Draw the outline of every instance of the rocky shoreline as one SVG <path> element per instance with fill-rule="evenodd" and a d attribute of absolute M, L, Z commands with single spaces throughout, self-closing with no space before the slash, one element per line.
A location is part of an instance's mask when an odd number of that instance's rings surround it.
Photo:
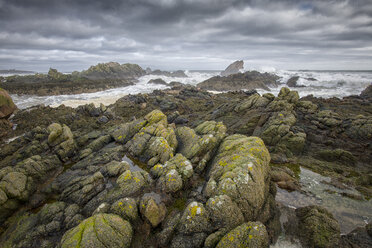
<path fill-rule="evenodd" d="M 356 188 L 360 193 L 357 198 L 364 202 L 372 197 L 372 143 L 372 97 L 369 88 L 359 96 L 353 96 L 342 99 L 323 99 L 310 96 L 300 99 L 297 92 L 283 87 L 278 96 L 239 91 L 214 95 L 191 86 L 177 85 L 171 89 L 148 94 L 128 95 L 109 106 L 84 105 L 75 109 L 63 106 L 55 108 L 39 106 L 17 112 L 10 120 L 16 129 L 8 129 L 7 135 L 1 139 L 0 162 L 0 207 L 1 211 L 0 243 L 6 247 L 264 247 L 275 242 L 281 231 L 299 240 L 304 247 L 368 247 L 371 243 L 371 224 L 341 236 L 338 221 L 325 209 L 315 205 L 294 210 L 275 203 L 276 186 L 288 190 L 302 191 L 297 176 L 299 167 L 305 167 L 332 178 L 333 186 Z M 278 217 L 286 215 L 291 225 L 282 227 Z M 21 136 L 6 145 L 5 139 Z"/>

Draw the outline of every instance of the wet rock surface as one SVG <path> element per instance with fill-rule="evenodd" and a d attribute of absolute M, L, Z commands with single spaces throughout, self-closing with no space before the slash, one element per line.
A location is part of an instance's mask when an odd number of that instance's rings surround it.
<path fill-rule="evenodd" d="M 363 194 L 362 200 L 371 196 L 371 162 L 370 136 L 371 102 L 363 97 L 324 100 L 310 96 L 300 99 L 297 93 L 284 87 L 277 97 L 271 94 L 260 95 L 253 92 L 232 92 L 216 95 L 188 86 L 179 86 L 169 90 L 123 97 L 113 105 L 96 107 L 88 104 L 75 109 L 62 106 L 55 108 L 40 106 L 17 112 L 11 121 L 18 126 L 6 138 L 21 136 L 8 144 L 2 140 L 0 152 L 0 209 L 1 215 L 0 240 L 4 247 L 73 247 L 95 245 L 99 247 L 228 247 L 234 244 L 252 247 L 265 247 L 275 241 L 280 232 L 279 213 L 275 200 L 276 184 L 285 189 L 299 191 L 298 175 L 293 168 L 300 165 L 333 178 L 332 184 L 356 188 Z M 333 243 L 368 244 L 369 228 L 357 230 L 349 235 L 341 236 L 334 218 L 320 208 L 316 207 L 291 213 L 307 237 L 302 237 L 304 246 L 333 247 L 322 244 L 323 236 L 316 235 L 319 230 L 327 230 L 327 239 Z M 103 232 L 94 232 L 97 225 Z M 104 122 L 99 120 L 104 116 L 108 119 Z"/>
<path fill-rule="evenodd" d="M 278 81 L 279 77 L 275 75 L 267 73 L 261 73 L 257 71 L 246 71 L 248 72 L 240 73 L 228 74 L 225 76 L 216 76 L 206 80 L 196 85 L 202 89 L 218 91 L 225 91 L 244 90 L 248 90 L 261 89 L 270 90 L 269 87 L 274 87 L 278 86 Z"/>

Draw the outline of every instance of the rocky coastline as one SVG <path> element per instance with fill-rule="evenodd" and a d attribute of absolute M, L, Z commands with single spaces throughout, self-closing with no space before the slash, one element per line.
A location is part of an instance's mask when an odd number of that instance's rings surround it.
<path fill-rule="evenodd" d="M 47 74 L 43 74 L 37 73 L 33 75 L 15 75 L 4 77 L 0 77 L 0 85 L 11 94 L 47 96 L 52 95 L 66 95 L 86 93 L 91 93 L 122 87 L 131 86 L 138 82 L 138 78 L 145 75 L 154 75 L 174 77 L 187 77 L 184 71 L 178 70 L 180 71 L 170 72 L 157 70 L 151 71 L 151 69 L 143 70 L 138 64 L 120 64 L 116 62 L 110 62 L 106 63 L 100 63 L 80 72 L 76 71 L 69 74 L 65 74 L 60 72 L 55 69 L 51 68 Z"/>
<path fill-rule="evenodd" d="M 0 152 L 0 239 L 1 247 L 238 247 L 266 247 L 275 242 L 281 233 L 299 240 L 303 247 L 369 247 L 372 243 L 371 224 L 357 228 L 351 234 L 341 235 L 339 223 L 326 208 L 310 206 L 294 210 L 275 202 L 277 187 L 290 191 L 301 191 L 298 175 L 299 168 L 303 167 L 332 178 L 332 184 L 338 187 L 354 188 L 359 191 L 358 195 L 346 195 L 362 201 L 368 201 L 372 195 L 371 141 L 372 135 L 372 106 L 371 85 L 359 96 L 325 99 L 308 96 L 300 99 L 297 92 L 283 87 L 277 97 L 269 93 L 261 95 L 253 91 L 234 91 L 215 95 L 192 86 L 178 85 L 170 89 L 151 93 L 125 96 L 112 105 L 96 107 L 92 104 L 76 108 L 39 106 L 16 112 L 9 120 L 16 128 L 10 128 L 1 139 Z M 287 222 L 280 222 L 280 216 L 286 216 Z M 11 137 L 16 139 L 6 143 Z"/>

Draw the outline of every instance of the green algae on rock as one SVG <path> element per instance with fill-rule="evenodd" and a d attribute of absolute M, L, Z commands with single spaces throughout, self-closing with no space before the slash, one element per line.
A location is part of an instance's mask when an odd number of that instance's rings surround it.
<path fill-rule="evenodd" d="M 258 222 L 247 222 L 237 227 L 224 236 L 217 245 L 216 248 L 228 248 L 232 247 L 253 248 L 264 248 L 268 247 L 268 235 L 265 227 L 262 223 Z"/>
<path fill-rule="evenodd" d="M 256 218 L 266 199 L 269 193 L 269 166 L 270 156 L 261 139 L 256 137 L 249 137 L 242 135 L 232 135 L 225 138 L 221 144 L 213 161 L 211 167 L 209 174 L 209 178 L 205 192 L 206 196 L 211 197 L 219 195 L 227 195 L 238 205 L 244 216 L 248 221 Z"/>
<path fill-rule="evenodd" d="M 299 234 L 301 238 L 302 243 L 308 247 L 330 248 L 334 248 L 339 247 L 340 239 L 340 230 L 338 222 L 334 218 L 332 214 L 328 212 L 325 208 L 317 206 L 309 206 L 305 207 L 296 209 L 296 214 L 299 219 Z"/>
<path fill-rule="evenodd" d="M 133 235 L 133 231 L 131 225 L 126 221 L 120 218 L 119 216 L 111 214 L 99 214 L 86 219 L 82 222 L 76 227 L 66 232 L 63 236 L 61 242 L 61 248 L 70 248 L 75 247 L 88 248 L 92 247 L 103 248 L 126 248 L 130 247 L 131 241 Z"/>

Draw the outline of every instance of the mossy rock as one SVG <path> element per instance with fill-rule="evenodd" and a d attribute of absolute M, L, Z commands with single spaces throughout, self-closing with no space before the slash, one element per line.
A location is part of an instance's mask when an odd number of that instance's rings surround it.
<path fill-rule="evenodd" d="M 270 155 L 263 142 L 259 137 L 249 137 L 237 134 L 226 137 L 219 147 L 217 154 L 212 162 L 211 168 L 209 173 L 209 177 L 204 194 L 208 197 L 212 197 L 220 195 L 227 195 L 236 203 L 243 214 L 246 220 L 254 219 L 263 205 L 268 194 L 269 167 Z"/>
<path fill-rule="evenodd" d="M 302 243 L 307 247 L 330 248 L 334 248 L 339 247 L 340 239 L 340 228 L 338 222 L 334 219 L 333 215 L 324 208 L 319 206 L 309 206 L 305 207 L 296 209 L 296 214 L 299 219 L 299 233 Z"/>
<path fill-rule="evenodd" d="M 258 222 L 249 222 L 241 225 L 237 227 L 224 236 L 217 245 L 216 248 L 228 248 L 232 247 L 253 248 L 267 248 L 269 244 L 269 239 L 268 234 L 265 227 L 262 223 Z"/>
<path fill-rule="evenodd" d="M 125 195 L 131 195 L 138 192 L 144 187 L 146 186 L 147 182 L 145 178 L 148 176 L 143 174 L 147 172 L 134 171 L 126 170 L 124 173 L 119 176 L 116 182 Z"/>
<path fill-rule="evenodd" d="M 351 152 L 346 151 L 342 149 L 336 149 L 332 150 L 326 149 L 324 150 L 322 150 L 317 153 L 317 156 L 323 160 L 330 162 L 340 162 L 340 163 L 348 165 L 348 164 L 353 165 L 356 163 L 356 159 L 352 154 Z"/>
<path fill-rule="evenodd" d="M 85 220 L 76 227 L 66 232 L 63 236 L 61 242 L 61 248 L 70 248 L 74 247 L 78 248 L 89 248 L 93 247 L 98 248 L 126 248 L 130 247 L 131 242 L 133 234 L 132 226 L 126 221 L 120 218 L 119 216 L 111 214 L 99 214 L 89 218 Z"/>

